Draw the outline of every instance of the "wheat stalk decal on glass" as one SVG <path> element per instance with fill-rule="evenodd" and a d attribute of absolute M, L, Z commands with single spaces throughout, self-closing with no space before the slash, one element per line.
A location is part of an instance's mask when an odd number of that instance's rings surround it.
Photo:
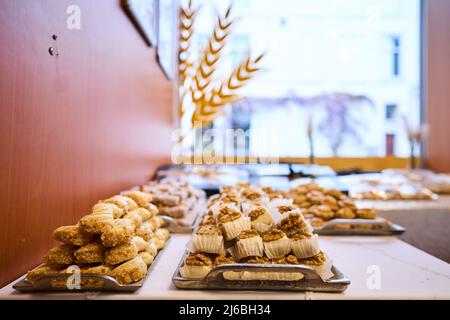
<path fill-rule="evenodd" d="M 192 118 L 192 125 L 199 122 L 205 125 L 210 124 L 215 118 L 222 108 L 227 105 L 238 101 L 244 97 L 237 95 L 239 89 L 243 87 L 254 75 L 254 74 L 261 69 L 257 66 L 265 54 L 262 54 L 254 59 L 249 57 L 238 66 L 232 73 L 227 80 L 223 82 L 215 89 L 211 90 L 211 92 L 205 95 L 203 99 L 196 103 L 196 108 Z"/>
<path fill-rule="evenodd" d="M 191 42 L 193 34 L 194 29 L 194 25 L 198 10 L 194 10 L 192 7 L 192 1 L 189 1 L 188 7 L 184 8 L 180 7 L 179 17 L 180 21 L 179 26 L 179 53 L 178 57 L 179 63 L 179 68 L 180 82 L 183 83 L 187 76 L 189 70 L 193 65 L 190 55 Z"/>
<path fill-rule="evenodd" d="M 187 136 L 194 127 L 202 127 L 210 124 L 221 114 L 224 107 L 243 98 L 238 92 L 247 82 L 253 78 L 255 73 L 260 70 L 259 64 L 264 54 L 262 54 L 253 59 L 250 55 L 236 67 L 227 78 L 221 79 L 216 76 L 227 41 L 234 23 L 231 17 L 231 5 L 223 15 L 219 15 L 211 35 L 207 43 L 200 53 L 197 63 L 190 62 L 190 51 L 192 39 L 195 35 L 194 24 L 198 11 L 192 8 L 192 4 L 190 0 L 188 5 L 180 10 L 179 64 L 180 94 L 180 110 L 181 122 L 186 124 L 187 133 L 182 137 L 181 142 Z"/>
<path fill-rule="evenodd" d="M 186 82 L 194 65 L 191 55 L 191 44 L 194 31 L 194 25 L 196 17 L 197 17 L 198 9 L 193 9 L 191 0 L 190 0 L 187 7 L 180 7 L 179 16 L 179 39 L 178 62 L 180 90 L 179 113 L 182 117 L 184 112 L 183 107 L 183 100 L 186 94 L 188 94 L 190 90 L 186 86 Z"/>
<path fill-rule="evenodd" d="M 210 38 L 201 56 L 192 84 L 191 91 L 193 104 L 203 104 L 213 81 L 214 72 L 217 70 L 217 66 L 220 58 L 232 25 L 232 21 L 230 19 L 231 7 L 229 7 L 224 16 L 218 17 L 216 25 Z"/>

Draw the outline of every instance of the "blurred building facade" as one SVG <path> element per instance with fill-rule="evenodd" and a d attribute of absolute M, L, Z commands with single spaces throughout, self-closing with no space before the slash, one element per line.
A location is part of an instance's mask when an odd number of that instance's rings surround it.
<path fill-rule="evenodd" d="M 249 99 L 228 108 L 226 117 L 215 122 L 215 128 L 235 128 L 250 129 L 249 144 L 237 148 L 245 148 L 251 154 L 257 149 L 258 155 L 302 157 L 309 154 L 309 145 L 306 132 L 308 117 L 312 117 L 316 156 L 409 156 L 409 146 L 402 117 L 406 116 L 413 126 L 419 126 L 421 113 L 420 54 L 420 0 L 280 0 L 276 2 L 265 0 L 234 0 L 232 13 L 238 19 L 223 57 L 222 69 L 228 71 L 248 53 L 248 47 L 255 54 L 267 52 L 263 62 L 264 71 L 242 91 Z M 215 22 L 217 14 L 225 11 L 229 3 L 225 1 L 195 0 L 194 6 L 200 5 L 201 9 L 196 26 L 195 51 L 199 52 L 208 38 Z M 277 155 L 271 144 L 264 143 L 277 136 Z M 217 140 L 217 149 L 223 148 L 221 142 Z"/>

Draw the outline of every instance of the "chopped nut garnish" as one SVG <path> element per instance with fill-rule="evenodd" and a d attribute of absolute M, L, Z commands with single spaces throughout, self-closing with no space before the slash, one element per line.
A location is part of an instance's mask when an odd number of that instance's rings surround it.
<path fill-rule="evenodd" d="M 264 264 L 269 264 L 270 262 L 270 260 L 266 257 L 247 257 L 245 258 L 240 260 L 241 263 L 247 263 Z"/>
<path fill-rule="evenodd" d="M 222 235 L 222 234 L 218 227 L 213 225 L 205 225 L 201 227 L 200 227 L 197 232 L 198 235 L 213 235 L 218 236 Z"/>
<path fill-rule="evenodd" d="M 256 208 L 251 210 L 248 214 L 252 221 L 256 219 L 260 216 L 268 212 L 268 210 L 264 207 L 258 207 Z"/>
<path fill-rule="evenodd" d="M 233 257 L 229 257 L 217 256 L 215 259 L 214 264 L 216 265 L 227 264 L 236 263 L 235 259 Z"/>
<path fill-rule="evenodd" d="M 273 259 L 272 258 L 272 263 L 277 264 L 296 264 L 298 263 L 297 258 L 293 255 L 287 255 L 289 256 L 284 256 Z"/>
<path fill-rule="evenodd" d="M 281 239 L 285 236 L 285 233 L 282 231 L 278 229 L 272 229 L 272 230 L 265 232 L 262 234 L 262 238 L 264 242 L 268 242 L 275 241 Z"/>
<path fill-rule="evenodd" d="M 324 264 L 326 260 L 326 257 L 323 251 L 320 251 L 318 254 L 312 257 L 300 259 L 298 259 L 298 263 L 301 264 L 318 266 Z"/>
<path fill-rule="evenodd" d="M 241 193 L 243 197 L 250 200 L 254 200 L 258 199 L 262 197 L 262 194 L 256 191 L 250 189 L 246 189 L 241 192 L 243 193 Z"/>
<path fill-rule="evenodd" d="M 235 193 L 230 193 L 228 194 L 223 194 L 220 198 L 221 201 L 225 203 L 233 203 L 238 204 L 240 199 L 239 200 L 239 196 Z"/>
<path fill-rule="evenodd" d="M 257 230 L 252 229 L 250 230 L 246 230 L 241 232 L 237 238 L 237 240 L 239 240 L 251 238 L 259 236 L 259 234 Z"/>
<path fill-rule="evenodd" d="M 208 225 L 216 225 L 216 222 L 214 217 L 210 215 L 206 215 L 208 216 L 205 216 L 202 220 L 200 224 L 201 226 Z"/>
<path fill-rule="evenodd" d="M 211 257 L 204 253 L 191 253 L 186 259 L 186 265 L 195 266 L 208 266 L 212 265 L 212 261 Z"/>
<path fill-rule="evenodd" d="M 283 214 L 285 213 L 296 209 L 294 206 L 288 205 L 281 205 L 283 206 L 278 206 L 278 208 L 279 212 Z"/>
<path fill-rule="evenodd" d="M 224 207 L 220 209 L 220 211 L 218 217 L 219 222 L 222 223 L 230 222 L 238 219 L 242 217 L 242 213 L 239 211 L 235 209 L 228 207 Z"/>
<path fill-rule="evenodd" d="M 281 220 L 279 224 L 279 228 L 283 231 L 289 236 L 295 233 L 306 229 L 307 227 L 307 223 L 304 219 L 302 215 L 299 213 L 291 213 L 285 218 Z"/>
<path fill-rule="evenodd" d="M 292 240 L 297 240 L 308 239 L 312 237 L 312 234 L 308 233 L 301 233 L 300 232 L 293 234 L 291 237 Z"/>

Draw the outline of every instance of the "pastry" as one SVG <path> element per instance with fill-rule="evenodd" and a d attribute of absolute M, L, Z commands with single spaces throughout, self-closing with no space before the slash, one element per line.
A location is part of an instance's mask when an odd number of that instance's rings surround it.
<path fill-rule="evenodd" d="M 258 200 L 259 200 L 263 197 L 263 193 L 259 192 L 255 190 L 249 189 L 245 189 L 241 192 L 241 196 L 245 199 L 253 201 Z"/>
<path fill-rule="evenodd" d="M 309 219 L 308 220 L 311 225 L 312 226 L 318 228 L 322 226 L 322 225 L 326 223 L 325 222 L 322 218 L 316 217 L 311 217 L 313 218 Z"/>
<path fill-rule="evenodd" d="M 213 215 L 207 215 L 203 217 L 199 225 L 201 226 L 210 225 L 216 225 L 216 220 Z"/>
<path fill-rule="evenodd" d="M 355 213 L 351 208 L 347 207 L 343 207 L 336 211 L 335 218 L 340 219 L 352 219 L 356 217 Z"/>
<path fill-rule="evenodd" d="M 239 195 L 235 192 L 229 192 L 231 193 L 226 193 L 222 194 L 219 200 L 224 203 L 228 204 L 231 206 L 239 207 L 240 203 L 240 199 Z"/>
<path fill-rule="evenodd" d="M 88 263 L 102 263 L 104 259 L 105 248 L 101 243 L 95 242 L 83 246 L 76 250 L 74 254 L 75 256 L 75 262 L 79 264 Z"/>
<path fill-rule="evenodd" d="M 217 256 L 214 261 L 214 266 L 219 266 L 225 264 L 232 264 L 237 263 L 235 259 L 231 257 Z M 240 280 L 240 272 L 234 271 L 225 271 L 221 273 L 223 274 L 222 275 L 225 280 Z"/>
<path fill-rule="evenodd" d="M 270 260 L 274 264 L 289 264 L 294 265 L 298 264 L 298 262 L 297 258 L 293 255 L 287 255 L 285 256 L 281 256 Z"/>
<path fill-rule="evenodd" d="M 224 244 L 224 240 L 221 232 L 219 228 L 215 226 L 210 225 L 206 225 L 199 228 L 194 236 L 192 240 L 192 248 L 193 252 L 204 252 L 214 254 L 224 255 L 225 253 Z"/>
<path fill-rule="evenodd" d="M 91 211 L 91 215 L 102 214 L 109 214 L 113 215 L 114 218 L 117 219 L 122 217 L 124 213 L 124 210 L 112 203 L 104 203 L 100 202 L 96 204 L 95 204 L 92 209 Z"/>
<path fill-rule="evenodd" d="M 320 248 L 318 236 L 315 233 L 314 235 L 307 233 L 303 234 L 298 232 L 291 237 L 291 243 L 292 251 L 297 258 L 307 258 L 316 255 L 320 252 Z"/>
<path fill-rule="evenodd" d="M 116 205 L 125 211 L 129 211 L 138 208 L 138 206 L 135 201 L 128 197 L 120 195 L 117 195 L 107 199 L 100 202 L 107 203 L 111 203 Z"/>
<path fill-rule="evenodd" d="M 121 263 L 132 259 L 138 255 L 138 250 L 136 246 L 132 243 L 127 243 L 129 244 L 123 244 L 109 249 L 105 251 L 105 256 L 104 260 L 107 265 L 116 265 Z"/>
<path fill-rule="evenodd" d="M 147 241 L 146 241 L 142 238 L 138 236 L 134 236 L 131 241 L 131 243 L 135 245 L 138 251 L 138 252 L 145 251 L 148 245 L 149 245 Z"/>
<path fill-rule="evenodd" d="M 161 239 L 156 237 L 152 237 L 149 242 L 149 243 L 154 244 L 157 249 L 160 250 L 164 248 L 165 246 L 165 241 Z"/>
<path fill-rule="evenodd" d="M 296 210 L 296 208 L 292 205 L 281 205 L 277 207 L 279 213 L 281 214 L 285 214 L 290 212 L 294 210 Z"/>
<path fill-rule="evenodd" d="M 62 226 L 54 230 L 53 235 L 53 239 L 60 241 L 64 243 L 71 244 L 77 246 L 82 246 L 92 241 L 93 235 L 82 231 L 78 225 L 73 225 L 71 226 Z"/>
<path fill-rule="evenodd" d="M 360 209 L 356 210 L 356 217 L 362 219 L 375 219 L 376 217 L 376 212 L 374 209 L 366 208 L 364 209 Z"/>
<path fill-rule="evenodd" d="M 272 280 L 289 281 L 298 281 L 304 278 L 304 277 L 303 273 L 299 272 L 272 272 L 270 276 L 271 276 Z M 287 255 L 289 256 L 284 256 L 273 259 L 271 260 L 272 264 L 289 264 L 293 265 L 297 264 L 297 259 L 296 257 L 292 255 Z"/>
<path fill-rule="evenodd" d="M 182 277 L 189 279 L 189 278 L 194 279 L 199 279 L 203 278 L 211 271 L 213 266 L 212 259 L 207 254 L 203 253 L 192 253 L 187 256 L 184 266 L 180 269 L 180 273 Z"/>
<path fill-rule="evenodd" d="M 230 240 L 234 239 L 243 231 L 251 229 L 251 223 L 250 218 L 242 216 L 242 213 L 236 210 L 229 207 L 223 207 L 220 212 L 218 218 L 219 223 L 224 235 L 226 240 Z"/>
<path fill-rule="evenodd" d="M 153 217 L 153 218 L 149 220 L 155 228 L 156 229 L 161 227 L 165 225 L 165 222 L 162 217 L 158 216 L 157 216 Z"/>
<path fill-rule="evenodd" d="M 273 230 L 266 232 L 262 234 L 262 238 L 264 247 L 264 251 L 267 257 L 272 259 L 289 254 L 291 250 L 291 241 L 284 232 L 278 229 L 273 229 Z"/>
<path fill-rule="evenodd" d="M 101 238 L 102 244 L 106 247 L 111 247 L 130 242 L 134 235 L 135 229 L 135 225 L 128 219 L 115 219 L 113 226 L 102 233 Z"/>
<path fill-rule="evenodd" d="M 101 234 L 106 230 L 114 225 L 114 220 L 113 215 L 108 213 L 109 214 L 95 214 L 87 215 L 80 219 L 79 224 L 80 227 L 83 232 L 93 234 Z"/>
<path fill-rule="evenodd" d="M 170 235 L 170 233 L 168 229 L 163 228 L 159 228 L 154 232 L 154 236 L 164 241 L 167 241 Z"/>
<path fill-rule="evenodd" d="M 158 207 L 152 203 L 148 203 L 145 208 L 146 209 L 152 214 L 152 217 L 156 216 L 159 212 Z"/>
<path fill-rule="evenodd" d="M 317 255 L 308 258 L 298 259 L 298 263 L 301 264 L 307 265 L 312 267 L 322 280 L 327 280 L 333 277 L 334 275 L 332 271 L 331 272 L 332 266 L 332 261 L 327 256 L 324 252 L 320 251 Z"/>
<path fill-rule="evenodd" d="M 335 218 L 335 213 L 329 206 L 325 205 L 316 205 L 308 209 L 308 213 L 309 212 L 313 213 L 316 217 L 319 217 L 323 219 L 324 220 L 329 220 Z"/>
<path fill-rule="evenodd" d="M 74 251 L 76 247 L 70 244 L 62 244 L 60 245 L 55 247 L 50 250 L 46 256 L 43 261 L 45 265 L 69 265 L 73 263 L 74 261 Z"/>
<path fill-rule="evenodd" d="M 152 195 L 150 193 L 134 190 L 130 191 L 126 191 L 121 193 L 121 195 L 130 198 L 139 206 L 143 208 L 147 208 L 146 207 L 153 199 Z"/>
<path fill-rule="evenodd" d="M 159 214 L 172 217 L 175 218 L 183 218 L 187 215 L 188 211 L 188 207 L 184 204 L 180 204 L 180 205 L 170 207 L 166 206 L 163 206 L 159 207 Z"/>
<path fill-rule="evenodd" d="M 256 230 L 243 230 L 236 239 L 235 249 L 235 253 L 238 259 L 239 259 L 251 256 L 259 257 L 263 256 L 264 250 L 263 240 L 262 239 Z"/>
<path fill-rule="evenodd" d="M 158 253 L 158 249 L 154 243 L 148 242 L 147 242 L 145 247 L 143 251 L 144 251 L 150 254 L 154 257 L 156 257 L 157 253 Z"/>
<path fill-rule="evenodd" d="M 172 195 L 168 194 L 158 193 L 154 193 L 152 194 L 153 198 L 152 202 L 158 205 L 164 206 L 175 206 L 179 204 L 181 200 L 179 196 Z"/>
<path fill-rule="evenodd" d="M 138 236 L 142 238 L 146 241 L 148 241 L 154 236 L 153 232 L 155 229 L 154 225 L 148 221 L 146 221 L 142 223 L 142 225 L 138 228 L 137 228 L 135 232 L 136 236 Z"/>
<path fill-rule="evenodd" d="M 281 220 L 278 227 L 281 230 L 289 237 L 294 234 L 297 233 L 312 233 L 312 228 L 309 223 L 305 220 L 301 213 L 297 212 L 298 213 L 291 213 L 286 217 Z"/>
<path fill-rule="evenodd" d="M 90 266 L 82 268 L 80 268 L 81 275 L 82 274 L 87 274 L 104 275 L 108 275 L 112 270 L 112 268 L 113 267 L 101 264 L 100 265 L 94 266 Z"/>
<path fill-rule="evenodd" d="M 132 259 L 116 267 L 111 271 L 110 275 L 114 278 L 121 284 L 128 284 L 132 283 L 137 282 L 145 278 L 147 271 L 147 266 L 141 256 L 137 256 Z"/>
<path fill-rule="evenodd" d="M 57 266 L 51 266 L 43 264 L 41 264 L 27 273 L 27 280 L 34 284 L 35 283 L 39 280 L 45 277 L 52 275 L 58 275 L 65 270 L 65 267 Z"/>
<path fill-rule="evenodd" d="M 152 212 L 145 208 L 138 208 L 129 212 L 128 214 L 132 214 L 133 216 L 136 212 L 141 218 L 142 222 L 150 219 L 154 217 L 154 215 Z"/>
<path fill-rule="evenodd" d="M 142 224 L 143 220 L 140 214 L 137 212 L 133 210 L 131 211 L 130 211 L 122 218 L 130 220 L 135 226 L 137 228 L 139 228 Z"/>
<path fill-rule="evenodd" d="M 138 254 L 142 259 L 145 263 L 148 268 L 151 264 L 152 264 L 154 260 L 154 256 L 147 252 L 143 251 Z"/>
<path fill-rule="evenodd" d="M 230 264 L 236 263 L 236 261 L 233 257 L 217 256 L 214 260 L 214 265 Z"/>
<path fill-rule="evenodd" d="M 268 230 L 272 225 L 275 221 L 275 220 L 271 214 L 265 207 L 261 206 L 259 207 L 254 208 L 248 212 L 248 215 L 251 221 L 251 225 L 252 227 L 260 232 L 264 232 Z"/>

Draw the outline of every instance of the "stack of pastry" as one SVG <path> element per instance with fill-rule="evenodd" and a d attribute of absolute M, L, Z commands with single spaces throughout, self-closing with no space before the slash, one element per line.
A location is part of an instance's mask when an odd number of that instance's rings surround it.
<path fill-rule="evenodd" d="M 328 189 L 321 187 L 315 183 L 310 183 L 291 188 L 286 195 L 291 198 L 296 206 L 301 209 L 305 217 L 313 226 L 318 227 L 322 226 L 327 221 L 334 219 L 376 219 L 376 210 L 369 208 L 357 208 L 354 200 L 345 194 L 338 190 Z M 350 225 L 346 226 L 344 223 L 342 227 L 351 227 Z"/>
<path fill-rule="evenodd" d="M 158 215 L 158 208 L 152 202 L 152 194 L 140 191 L 131 190 L 101 201 L 94 205 L 90 214 L 83 217 L 74 225 L 58 227 L 53 234 L 53 238 L 63 243 L 50 250 L 43 260 L 41 265 L 28 272 L 27 279 L 33 283 L 48 275 L 67 275 L 78 271 L 82 274 L 107 275 L 116 279 L 119 284 L 128 284 L 142 280 L 145 276 L 148 268 L 152 263 L 159 250 L 163 248 L 169 236 L 169 230 L 162 228 L 163 221 Z"/>
<path fill-rule="evenodd" d="M 242 263 L 251 264 L 302 264 L 311 266 L 322 279 L 328 279 L 334 275 L 331 271 L 332 263 L 326 254 L 321 250 L 317 235 L 312 234 L 312 227 L 304 218 L 300 209 L 294 206 L 291 199 L 283 198 L 282 194 L 277 193 L 242 182 L 234 187 L 224 187 L 219 194 L 214 196 L 209 199 L 206 213 L 202 218 L 192 239 L 188 254 L 180 271 L 183 278 L 202 279 L 216 266 L 224 264 Z M 228 280 L 300 280 L 304 275 L 298 272 L 244 271 L 225 271 L 222 276 Z"/>
<path fill-rule="evenodd" d="M 197 204 L 203 200 L 206 194 L 202 190 L 194 188 L 188 183 L 178 180 L 167 179 L 160 182 L 151 181 L 145 185 L 141 186 L 141 190 L 151 194 L 153 198 L 153 202 L 157 207 L 161 215 L 163 215 L 178 219 L 183 219 L 190 213 L 196 211 Z"/>

